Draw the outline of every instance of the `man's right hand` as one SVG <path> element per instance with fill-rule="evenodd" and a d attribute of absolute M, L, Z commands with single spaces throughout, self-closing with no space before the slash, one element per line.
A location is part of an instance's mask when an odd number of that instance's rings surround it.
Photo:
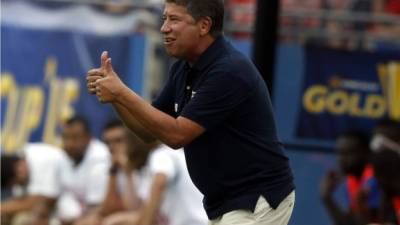
<path fill-rule="evenodd" d="M 123 170 L 124 172 L 129 173 L 132 169 L 127 156 L 122 152 L 114 152 L 112 156 L 112 160 L 113 166 L 115 166 L 118 168 Z"/>
<path fill-rule="evenodd" d="M 112 65 L 111 58 L 110 59 L 106 50 L 101 55 L 100 62 L 101 60 L 101 67 L 97 69 L 90 70 L 87 74 L 87 85 L 88 89 L 91 94 L 95 94 L 100 102 L 105 103 L 116 102 L 120 96 L 131 91 L 122 81 L 114 70 Z"/>

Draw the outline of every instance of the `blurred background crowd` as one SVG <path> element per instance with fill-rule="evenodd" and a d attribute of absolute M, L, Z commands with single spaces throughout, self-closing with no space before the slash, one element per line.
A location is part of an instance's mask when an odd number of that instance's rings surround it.
<path fill-rule="evenodd" d="M 201 196 L 188 177 L 182 151 L 173 151 L 160 143 L 144 145 L 118 121 L 111 107 L 101 104 L 86 92 L 85 75 L 87 70 L 99 66 L 101 52 L 106 49 L 112 58 L 115 69 L 127 85 L 150 102 L 161 89 L 174 59 L 168 57 L 163 48 L 160 30 L 164 0 L 1 0 L 1 224 L 125 224 L 194 225 L 207 224 L 207 219 L 202 209 Z M 225 34 L 235 47 L 254 60 L 262 73 L 271 93 L 280 138 L 285 146 L 294 174 L 297 194 L 296 203 L 290 225 L 305 225 L 400 224 L 400 0 L 225 0 Z"/>

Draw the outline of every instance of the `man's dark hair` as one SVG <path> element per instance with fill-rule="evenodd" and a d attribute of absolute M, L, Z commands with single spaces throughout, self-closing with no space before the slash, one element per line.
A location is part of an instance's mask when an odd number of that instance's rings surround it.
<path fill-rule="evenodd" d="M 124 123 L 121 120 L 115 119 L 111 120 L 109 120 L 105 125 L 103 128 L 103 132 L 108 130 L 111 129 L 119 127 L 124 127 Z"/>
<path fill-rule="evenodd" d="M 14 155 L 1 155 L 1 188 L 4 188 L 8 186 L 12 180 L 16 175 L 16 166 L 17 162 L 21 159 L 18 156 Z"/>
<path fill-rule="evenodd" d="M 75 123 L 80 124 L 83 126 L 85 132 L 89 134 L 91 133 L 90 128 L 89 122 L 88 121 L 85 117 L 77 115 L 75 116 L 74 116 L 67 120 L 65 124 L 68 125 L 77 124 Z"/>
<path fill-rule="evenodd" d="M 382 134 L 394 141 L 400 143 L 400 122 L 392 120 L 386 119 L 378 122 L 374 129 L 374 131 Z"/>
<path fill-rule="evenodd" d="M 365 152 L 370 153 L 371 151 L 369 146 L 370 142 L 370 136 L 366 133 L 362 131 L 356 130 L 352 130 L 343 133 L 338 136 L 338 138 L 350 138 L 357 141 L 360 147 L 361 146 L 365 151 Z"/>
<path fill-rule="evenodd" d="M 190 15 L 197 21 L 202 18 L 206 17 L 210 17 L 212 21 L 212 25 L 210 29 L 210 34 L 215 38 L 221 35 L 223 30 L 224 10 L 224 5 L 223 0 L 166 0 L 166 3 L 173 3 L 185 7 Z"/>

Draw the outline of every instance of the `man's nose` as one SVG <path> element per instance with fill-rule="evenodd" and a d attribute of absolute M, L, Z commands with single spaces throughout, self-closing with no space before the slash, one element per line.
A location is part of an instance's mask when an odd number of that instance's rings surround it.
<path fill-rule="evenodd" d="M 165 21 L 161 27 L 160 30 L 162 33 L 167 33 L 171 31 L 171 29 L 169 25 L 168 25 L 166 21 Z"/>

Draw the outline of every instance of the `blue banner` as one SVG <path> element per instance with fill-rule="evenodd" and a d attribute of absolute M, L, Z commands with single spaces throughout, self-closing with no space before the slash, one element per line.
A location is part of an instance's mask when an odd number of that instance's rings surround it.
<path fill-rule="evenodd" d="M 1 149 L 5 152 L 12 152 L 17 150 L 28 141 L 41 141 L 53 144 L 60 145 L 60 128 L 64 121 L 77 113 L 89 119 L 93 133 L 98 136 L 106 121 L 115 116 L 110 106 L 103 105 L 93 96 L 87 93 L 85 78 L 86 73 L 89 69 L 100 66 L 100 55 L 103 50 L 107 50 L 112 58 L 114 69 L 121 75 L 121 79 L 127 81 L 142 80 L 145 48 L 143 36 L 116 35 L 110 36 L 100 36 L 69 31 L 39 30 L 34 30 L 18 27 L 2 25 L 1 30 L 2 35 L 1 62 L 1 122 L 2 136 Z M 141 84 L 136 84 L 136 88 L 140 95 Z M 140 59 L 140 63 L 134 63 L 132 59 Z"/>
<path fill-rule="evenodd" d="M 303 139 L 332 140 L 345 131 L 356 130 L 371 131 L 378 120 L 388 118 L 400 121 L 400 53 L 380 53 L 340 51 L 340 50 L 316 48 L 306 48 L 304 56 L 304 75 L 301 94 L 301 108 L 298 116 L 297 131 L 297 137 Z"/>

